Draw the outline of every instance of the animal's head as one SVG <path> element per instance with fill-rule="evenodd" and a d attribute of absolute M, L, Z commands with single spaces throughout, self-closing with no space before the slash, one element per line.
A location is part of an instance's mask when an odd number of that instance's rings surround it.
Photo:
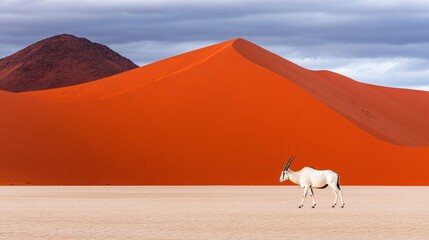
<path fill-rule="evenodd" d="M 281 173 L 280 178 L 280 182 L 283 182 L 289 179 L 288 172 L 289 167 L 294 159 L 295 157 L 296 156 L 291 156 L 288 161 L 284 167 L 283 171 Z"/>

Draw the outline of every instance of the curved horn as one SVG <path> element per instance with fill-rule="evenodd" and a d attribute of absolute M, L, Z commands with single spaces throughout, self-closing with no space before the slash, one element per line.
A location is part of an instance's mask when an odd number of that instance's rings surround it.
<path fill-rule="evenodd" d="M 285 165 L 283 171 L 286 171 L 290 165 L 292 160 L 293 160 L 293 158 L 295 157 L 291 156 L 288 161 Z"/>
<path fill-rule="evenodd" d="M 295 158 L 295 156 L 292 157 L 292 155 L 285 167 L 285 171 L 286 170 L 288 169 L 292 162 Z"/>

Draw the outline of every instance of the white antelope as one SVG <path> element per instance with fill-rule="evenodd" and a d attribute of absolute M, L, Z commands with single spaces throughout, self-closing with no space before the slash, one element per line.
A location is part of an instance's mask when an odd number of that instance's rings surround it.
<path fill-rule="evenodd" d="M 310 167 L 305 167 L 299 171 L 295 172 L 289 169 L 289 165 L 290 166 L 295 157 L 290 157 L 283 170 L 280 176 L 280 182 L 283 182 L 289 179 L 292 182 L 299 185 L 304 188 L 304 192 L 302 200 L 299 208 L 303 207 L 304 200 L 309 190 L 311 195 L 313 204 L 311 208 L 315 208 L 316 204 L 314 198 L 313 188 L 323 189 L 328 186 L 332 188 L 335 195 L 335 199 L 332 207 L 334 208 L 337 203 L 338 195 L 340 195 L 342 204 L 341 207 L 343 208 L 345 204 L 343 198 L 342 192 L 339 185 L 339 175 L 331 170 L 316 170 Z"/>

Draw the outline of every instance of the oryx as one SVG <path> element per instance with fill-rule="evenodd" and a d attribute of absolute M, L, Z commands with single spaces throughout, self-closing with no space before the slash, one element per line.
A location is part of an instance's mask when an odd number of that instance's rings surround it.
<path fill-rule="evenodd" d="M 304 200 L 309 190 L 311 195 L 313 204 L 312 208 L 315 208 L 316 204 L 314 198 L 313 188 L 317 188 L 322 189 L 328 186 L 332 188 L 336 197 L 332 206 L 333 208 L 337 205 L 338 194 L 341 198 L 342 208 L 345 205 L 339 183 L 339 175 L 331 170 L 316 170 L 310 167 L 305 167 L 299 171 L 295 172 L 289 169 L 289 167 L 296 156 L 291 156 L 285 166 L 280 176 L 280 182 L 283 182 L 289 179 L 292 182 L 299 185 L 304 188 L 304 192 L 302 200 L 299 208 L 303 207 Z"/>

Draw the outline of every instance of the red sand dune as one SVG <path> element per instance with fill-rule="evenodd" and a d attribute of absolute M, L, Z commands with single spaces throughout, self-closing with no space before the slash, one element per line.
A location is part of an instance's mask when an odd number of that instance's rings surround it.
<path fill-rule="evenodd" d="M 180 55 L 101 80 L 65 88 L 15 94 L 0 91 L 0 111 L 4 117 L 0 119 L 0 156 L 0 179 L 3 183 L 60 184 L 277 184 L 280 171 L 290 154 L 298 155 L 291 168 L 295 170 L 307 165 L 322 169 L 328 168 L 340 173 L 342 184 L 369 185 L 429 185 L 426 170 L 429 166 L 429 126 L 423 124 L 429 120 L 429 92 L 387 88 L 359 83 L 332 72 L 306 70 L 244 40 L 236 39 Z"/>
<path fill-rule="evenodd" d="M 40 41 L 25 48 L 10 56 L 0 59 L 0 90 L 15 92 L 19 92 L 48 89 L 74 85 L 91 81 L 110 76 L 138 67 L 134 63 L 118 54 L 106 46 L 92 42 L 84 38 L 80 38 L 67 34 L 61 34 Z"/>

